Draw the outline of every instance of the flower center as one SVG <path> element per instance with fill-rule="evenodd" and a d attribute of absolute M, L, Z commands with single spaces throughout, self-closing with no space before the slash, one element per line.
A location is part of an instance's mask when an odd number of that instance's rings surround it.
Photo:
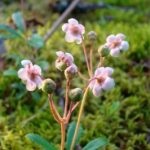
<path fill-rule="evenodd" d="M 115 41 L 111 44 L 111 48 L 114 48 L 120 45 L 120 41 Z"/>
<path fill-rule="evenodd" d="M 34 80 L 37 74 L 32 72 L 33 73 L 28 74 L 30 75 L 30 79 L 33 80 Z"/>
<path fill-rule="evenodd" d="M 101 84 L 105 81 L 105 78 L 103 77 L 99 77 L 97 78 L 96 78 L 98 83 Z"/>
<path fill-rule="evenodd" d="M 70 28 L 70 29 L 72 33 L 73 34 L 77 35 L 77 34 L 81 33 L 80 32 L 77 26 L 72 25 Z"/>

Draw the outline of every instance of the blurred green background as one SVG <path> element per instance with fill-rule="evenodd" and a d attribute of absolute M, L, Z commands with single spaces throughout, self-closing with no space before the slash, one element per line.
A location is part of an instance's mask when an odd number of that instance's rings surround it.
<path fill-rule="evenodd" d="M 115 79 L 116 85 L 114 89 L 108 92 L 103 93 L 100 98 L 93 97 L 92 93 L 89 93 L 87 102 L 85 108 L 85 112 L 81 122 L 84 129 L 84 134 L 81 139 L 80 146 L 84 146 L 89 141 L 100 136 L 106 136 L 109 140 L 109 144 L 104 150 L 150 150 L 150 63 L 150 0 L 107 0 L 103 1 L 95 0 L 88 0 L 87 3 L 97 3 L 102 2 L 106 4 L 108 8 L 98 9 L 93 11 L 89 11 L 85 13 L 72 13 L 68 18 L 72 17 L 77 19 L 85 26 L 86 30 L 85 39 L 89 31 L 94 30 L 97 34 L 97 41 L 94 45 L 94 65 L 98 64 L 99 58 L 97 50 L 100 45 L 105 43 L 105 38 L 110 34 L 124 33 L 126 35 L 130 45 L 129 50 L 117 58 L 108 57 L 105 64 L 107 66 L 113 67 L 115 70 L 113 77 Z M 87 72 L 81 46 L 73 43 L 68 45 L 64 39 L 64 34 L 61 30 L 61 25 L 58 29 L 42 48 L 38 50 L 30 47 L 22 39 L 6 40 L 5 45 L 6 53 L 1 54 L 0 59 L 0 150 L 36 150 L 41 149 L 24 137 L 28 132 L 36 133 L 59 146 L 60 140 L 60 130 L 59 126 L 52 117 L 50 112 L 46 95 L 39 91 L 32 92 L 27 92 L 23 83 L 17 78 L 17 71 L 21 67 L 20 62 L 23 59 L 30 59 L 43 68 L 43 77 L 50 77 L 56 81 L 58 85 L 58 92 L 61 98 L 64 91 L 63 89 L 65 82 L 64 76 L 58 72 L 54 66 L 54 62 L 56 58 L 55 51 L 62 50 L 72 53 L 75 58 L 75 63 L 80 67 L 80 71 L 86 74 Z M 30 35 L 34 32 L 38 32 L 42 37 L 52 25 L 55 20 L 61 15 L 56 12 L 52 12 L 50 6 L 55 2 L 51 0 L 27 0 L 24 4 L 24 9 L 20 8 L 20 1 L 10 0 L 4 0 L 0 2 L 0 23 L 12 25 L 11 14 L 17 11 L 22 11 L 25 19 L 28 24 L 26 35 Z M 73 81 L 73 87 L 83 87 L 84 83 L 82 79 L 78 78 Z M 62 100 L 56 96 L 55 101 L 58 105 L 61 113 L 61 104 Z M 72 120 L 76 120 L 78 109 L 73 115 Z M 31 21 L 36 20 L 35 24 Z M 88 48 L 88 40 L 86 43 Z"/>

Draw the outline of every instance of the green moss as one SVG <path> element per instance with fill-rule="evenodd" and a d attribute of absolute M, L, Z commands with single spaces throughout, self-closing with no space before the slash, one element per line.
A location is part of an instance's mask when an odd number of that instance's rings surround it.
<path fill-rule="evenodd" d="M 86 32 L 93 30 L 97 33 L 98 37 L 97 41 L 94 45 L 94 65 L 96 66 L 99 60 L 97 49 L 101 44 L 105 43 L 106 36 L 110 34 L 115 34 L 120 32 L 125 34 L 130 45 L 130 49 L 126 52 L 122 53 L 121 57 L 117 58 L 108 57 L 105 65 L 115 68 L 115 71 L 113 75 L 116 85 L 113 90 L 103 93 L 100 98 L 96 98 L 89 92 L 84 115 L 81 122 L 84 129 L 84 135 L 81 140 L 81 146 L 85 145 L 90 140 L 100 136 L 105 136 L 109 138 L 110 143 L 106 148 L 106 150 L 117 150 L 121 149 L 132 150 L 150 149 L 149 139 L 149 132 L 150 120 L 149 116 L 150 112 L 150 103 L 149 99 L 150 95 L 149 90 L 150 81 L 148 75 L 149 75 L 149 71 L 150 41 L 150 24 L 148 15 L 149 13 L 149 1 L 147 0 L 122 1 L 118 0 L 107 0 L 106 3 L 107 3 L 113 6 L 108 9 L 97 10 L 83 15 L 73 17 L 78 18 L 86 27 Z M 60 130 L 59 126 L 55 121 L 49 111 L 49 107 L 47 102 L 47 96 L 39 91 L 32 94 L 26 91 L 25 87 L 18 78 L 17 76 L 5 76 L 2 69 L 0 72 L 0 117 L 0 149 L 21 150 L 23 146 L 25 150 L 38 150 L 38 147 L 25 138 L 26 133 L 36 133 L 59 146 L 60 140 Z M 21 67 L 20 60 L 25 59 L 30 59 L 41 66 L 44 71 L 43 75 L 59 82 L 60 88 L 64 87 L 64 76 L 54 68 L 54 62 L 56 58 L 55 52 L 59 50 L 70 52 L 74 55 L 76 64 L 80 67 L 81 72 L 86 73 L 85 62 L 83 57 L 78 57 L 83 54 L 81 46 L 73 44 L 65 44 L 64 35 L 60 27 L 47 42 L 44 47 L 37 51 L 27 46 L 25 40 L 19 39 L 6 41 L 7 54 L 4 57 L 5 61 L 4 70 L 11 68 L 17 70 Z M 39 34 L 43 36 L 56 18 L 58 17 L 58 14 L 48 14 L 46 10 L 39 13 L 39 19 L 43 15 L 47 17 L 43 19 L 46 22 L 43 27 L 36 26 L 36 28 Z M 0 20 L 4 22 L 4 18 L 8 18 L 18 5 L 16 3 L 9 6 L 7 12 L 3 9 L 0 10 L 4 16 Z M 78 78 L 73 84 L 72 87 L 83 87 L 84 81 Z M 24 16 L 30 16 L 33 12 L 25 12 Z M 77 119 L 77 109 L 74 114 L 73 120 Z M 26 34 L 31 36 L 31 29 L 29 29 Z M 33 10 L 38 12 L 39 8 L 34 6 Z M 55 97 L 55 102 L 58 103 L 58 99 Z M 132 8 L 128 10 L 121 7 Z M 99 2 L 98 0 L 94 2 Z"/>

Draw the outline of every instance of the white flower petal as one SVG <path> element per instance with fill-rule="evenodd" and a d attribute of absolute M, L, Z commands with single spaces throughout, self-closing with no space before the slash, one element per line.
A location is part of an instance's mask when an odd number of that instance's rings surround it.
<path fill-rule="evenodd" d="M 106 38 L 107 43 L 108 42 L 109 43 L 113 42 L 116 38 L 116 36 L 112 34 L 110 35 Z"/>
<path fill-rule="evenodd" d="M 68 20 L 68 23 L 71 24 L 78 24 L 78 21 L 76 19 L 72 18 Z"/>
<path fill-rule="evenodd" d="M 34 91 L 36 88 L 36 83 L 32 82 L 34 81 L 28 80 L 26 83 L 26 87 L 28 91 Z"/>
<path fill-rule="evenodd" d="M 99 96 L 100 96 L 102 90 L 102 86 L 101 88 L 100 84 L 97 83 L 97 80 L 96 83 L 95 83 L 92 91 L 94 96 L 98 97 Z"/>
<path fill-rule="evenodd" d="M 22 60 L 21 63 L 24 67 L 25 66 L 29 64 L 31 64 L 33 63 L 29 60 Z"/>
<path fill-rule="evenodd" d="M 42 73 L 41 68 L 41 67 L 37 65 L 34 65 L 33 67 L 35 72 L 36 70 L 37 74 L 41 75 L 41 71 Z"/>
<path fill-rule="evenodd" d="M 73 62 L 74 60 L 73 56 L 69 53 L 65 53 L 65 54 L 67 57 L 69 61 Z"/>
<path fill-rule="evenodd" d="M 18 77 L 23 80 L 27 80 L 29 78 L 27 73 L 26 69 L 22 68 L 20 69 L 19 69 L 18 73 Z"/>
<path fill-rule="evenodd" d="M 94 74 L 96 76 L 101 75 L 99 74 L 103 73 L 104 69 L 104 67 L 100 67 L 98 68 L 97 68 Z"/>
<path fill-rule="evenodd" d="M 89 84 L 89 88 L 92 90 L 96 81 L 96 79 L 92 79 L 88 82 L 91 82 Z"/>
<path fill-rule="evenodd" d="M 116 38 L 118 38 L 122 40 L 123 40 L 127 37 L 123 34 L 121 33 L 118 33 L 116 36 Z"/>
<path fill-rule="evenodd" d="M 121 50 L 128 50 L 129 46 L 129 45 L 127 41 L 122 41 L 121 44 Z"/>
<path fill-rule="evenodd" d="M 81 37 L 77 37 L 75 41 L 76 41 L 77 44 L 81 44 L 82 42 L 82 37 L 80 36 Z"/>
<path fill-rule="evenodd" d="M 110 67 L 105 67 L 104 70 L 104 74 L 107 74 L 109 76 L 113 73 L 114 69 Z"/>
<path fill-rule="evenodd" d="M 62 29 L 65 33 L 67 31 L 68 27 L 68 23 L 66 23 L 62 25 Z"/>
<path fill-rule="evenodd" d="M 34 81 L 38 88 L 40 88 L 42 84 L 42 78 L 40 76 L 36 76 L 36 79 L 35 77 Z"/>
<path fill-rule="evenodd" d="M 102 89 L 107 90 L 109 90 L 115 86 L 115 84 L 114 79 L 107 77 L 103 84 L 102 85 Z"/>
<path fill-rule="evenodd" d="M 56 54 L 59 58 L 60 57 L 64 56 L 64 52 L 62 51 L 57 51 Z"/>
<path fill-rule="evenodd" d="M 86 33 L 85 32 L 85 27 L 81 24 L 79 24 L 79 27 L 82 34 Z"/>
<path fill-rule="evenodd" d="M 114 57 L 118 57 L 120 53 L 120 49 L 118 48 L 113 48 L 115 49 L 111 49 L 110 54 L 110 55 Z"/>
<path fill-rule="evenodd" d="M 65 37 L 65 40 L 70 43 L 75 41 L 75 37 L 70 34 L 67 33 Z"/>

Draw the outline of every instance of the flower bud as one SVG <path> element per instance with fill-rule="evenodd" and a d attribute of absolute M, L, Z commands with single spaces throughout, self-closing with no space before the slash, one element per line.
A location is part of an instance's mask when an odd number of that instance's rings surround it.
<path fill-rule="evenodd" d="M 56 60 L 55 65 L 58 70 L 63 71 L 67 68 L 67 64 L 66 63 L 62 61 Z"/>
<path fill-rule="evenodd" d="M 71 65 L 65 69 L 65 73 L 64 71 L 66 79 L 70 80 L 71 79 L 77 74 L 78 70 L 76 65 L 74 64 Z"/>
<path fill-rule="evenodd" d="M 103 45 L 98 48 L 98 53 L 101 55 L 99 56 L 106 57 L 108 55 L 110 50 L 109 49 L 106 45 Z"/>
<path fill-rule="evenodd" d="M 92 42 L 96 40 L 97 36 L 96 32 L 92 31 L 91 30 L 88 34 L 88 39 Z"/>
<path fill-rule="evenodd" d="M 75 102 L 82 100 L 81 99 L 83 94 L 82 89 L 78 88 L 76 88 L 71 90 L 70 89 L 69 96 L 70 100 L 74 101 Z"/>
<path fill-rule="evenodd" d="M 48 94 L 49 94 L 53 93 L 56 88 L 56 83 L 51 79 L 46 79 L 44 80 L 43 80 L 41 88 L 43 92 L 44 92 Z"/>

